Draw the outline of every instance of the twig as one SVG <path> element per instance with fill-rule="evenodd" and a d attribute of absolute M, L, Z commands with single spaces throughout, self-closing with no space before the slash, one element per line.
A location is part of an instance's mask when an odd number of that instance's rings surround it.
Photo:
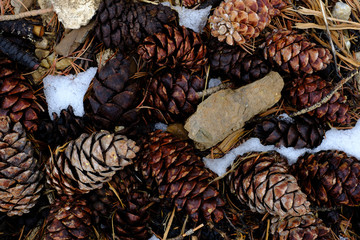
<path fill-rule="evenodd" d="M 298 116 L 314 110 L 321 106 L 322 105 L 328 102 L 337 91 L 347 82 L 357 74 L 359 74 L 359 69 L 356 69 L 350 73 L 348 77 L 344 78 L 337 84 L 333 90 L 320 101 L 309 107 L 303 109 L 294 113 L 293 113 L 288 116 L 293 117 Z"/>
<path fill-rule="evenodd" d="M 330 43 L 332 52 L 334 59 L 335 67 L 337 75 L 340 77 L 341 75 L 338 68 L 336 54 L 335 48 L 333 43 L 331 35 L 328 24 L 324 7 L 322 0 L 320 0 L 320 4 L 321 10 L 323 17 L 326 28 L 327 35 Z"/>
<path fill-rule="evenodd" d="M 223 83 L 219 85 L 218 86 L 207 89 L 206 90 L 197 92 L 198 98 L 200 98 L 208 96 L 216 92 L 229 87 L 233 84 L 231 83 Z"/>
<path fill-rule="evenodd" d="M 183 234 L 181 234 L 178 236 L 177 237 L 168 239 L 169 240 L 183 240 L 185 237 L 190 236 L 196 232 L 194 231 L 196 231 L 203 227 L 204 225 L 205 224 L 200 224 L 200 225 L 194 228 L 189 230 Z"/>
<path fill-rule="evenodd" d="M 175 207 L 174 207 L 169 221 L 167 225 L 167 227 L 165 231 L 164 235 L 162 239 L 165 240 L 166 240 L 172 224 L 175 214 Z"/>
<path fill-rule="evenodd" d="M 29 11 L 21 13 L 14 15 L 1 15 L 0 17 L 0 21 L 6 21 L 19 19 L 24 18 L 31 17 L 48 13 L 53 12 L 53 8 L 48 8 L 46 9 L 42 9 Z"/>

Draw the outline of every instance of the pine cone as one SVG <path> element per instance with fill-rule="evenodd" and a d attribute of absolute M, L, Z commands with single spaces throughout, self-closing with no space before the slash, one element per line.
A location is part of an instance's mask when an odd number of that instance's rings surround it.
<path fill-rule="evenodd" d="M 195 7 L 194 6 L 199 4 L 205 1 L 206 0 L 182 0 L 181 3 L 182 1 L 182 6 L 189 8 Z"/>
<path fill-rule="evenodd" d="M 36 204 L 37 200 L 40 196 L 40 192 L 43 186 L 40 182 L 42 175 L 40 171 L 38 170 L 37 161 L 33 156 L 33 149 L 30 142 L 27 138 L 25 131 L 20 123 L 14 123 L 10 121 L 9 117 L 0 117 L 0 143 L 1 147 L 0 152 L 0 212 L 7 212 L 7 216 L 20 215 L 27 213 Z"/>
<path fill-rule="evenodd" d="M 112 59 L 104 66 L 93 80 L 93 85 L 90 94 L 88 98 L 90 109 L 87 110 L 87 115 L 95 124 L 98 129 L 111 129 L 116 125 L 122 125 L 127 126 L 136 124 L 139 120 L 138 111 L 134 108 L 142 101 L 139 97 L 140 83 L 135 80 L 129 80 L 129 72 L 130 62 L 122 54 L 118 54 L 115 58 Z"/>
<path fill-rule="evenodd" d="M 254 131 L 256 137 L 260 138 L 262 144 L 269 145 L 275 145 L 278 147 L 282 146 L 289 147 L 294 147 L 295 149 L 306 148 L 314 148 L 320 145 L 325 134 L 324 130 L 317 119 L 304 115 L 296 117 L 291 121 L 279 119 L 274 119 L 266 120 L 256 126 Z"/>
<path fill-rule="evenodd" d="M 192 75 L 188 72 L 184 70 L 180 72 L 169 71 L 165 71 L 152 78 L 144 103 L 144 104 L 153 108 L 146 110 L 149 116 L 148 120 L 154 119 L 154 120 L 168 123 L 172 123 L 176 121 L 181 121 L 185 119 L 195 112 L 197 105 L 200 100 L 196 92 L 201 91 L 205 88 L 205 79 L 204 79 L 197 75 Z"/>
<path fill-rule="evenodd" d="M 258 37 L 261 32 L 271 22 L 271 17 L 278 14 L 279 10 L 274 8 L 274 5 L 267 0 L 251 0 L 247 1 L 241 0 L 225 0 L 214 10 L 213 14 L 209 18 L 210 27 L 212 36 L 217 37 L 220 42 L 226 41 L 227 44 L 232 45 L 236 44 L 241 45 L 253 38 Z M 281 1 L 277 1 L 275 4 L 277 8 L 283 8 L 286 4 Z"/>
<path fill-rule="evenodd" d="M 56 113 L 53 113 L 53 120 L 45 120 L 40 123 L 39 128 L 36 134 L 37 138 L 45 142 L 52 147 L 55 147 L 63 144 L 71 140 L 73 140 L 80 136 L 85 130 L 85 126 L 82 118 L 75 116 L 73 112 L 73 109 L 70 105 L 67 110 L 63 109 L 60 114 L 60 118 Z"/>
<path fill-rule="evenodd" d="M 195 155 L 193 148 L 185 141 L 178 140 L 168 133 L 157 131 L 150 134 L 148 138 L 144 140 L 142 154 L 137 161 L 139 168 L 142 172 L 144 177 L 147 181 L 148 186 L 156 188 L 160 198 L 165 198 L 176 205 L 177 212 L 185 208 L 187 213 L 195 221 L 199 221 L 199 215 L 207 220 L 213 220 L 217 222 L 223 218 L 223 213 L 221 208 L 225 203 L 221 198 L 214 184 L 208 184 L 216 175 L 204 167 L 204 164 L 199 157 Z"/>
<path fill-rule="evenodd" d="M 216 39 L 212 39 L 208 44 L 209 54 L 210 69 L 214 72 L 216 76 L 224 77 L 224 74 L 232 79 L 233 81 L 239 85 L 250 83 L 263 77 L 269 73 L 271 69 L 263 60 L 259 55 L 255 53 L 251 55 L 238 46 L 230 46 L 226 44 L 218 42 Z"/>
<path fill-rule="evenodd" d="M 240 201 L 248 205 L 254 213 L 256 211 L 262 214 L 268 212 L 273 215 L 282 217 L 291 216 L 300 216 L 309 212 L 309 207 L 310 203 L 306 200 L 306 196 L 300 189 L 294 177 L 288 173 L 288 166 L 286 160 L 277 153 L 275 152 L 268 152 L 270 153 L 259 154 L 255 156 L 246 158 L 242 161 L 233 173 L 229 177 L 231 191 L 236 194 Z"/>
<path fill-rule="evenodd" d="M 91 211 L 86 205 L 86 201 L 83 199 L 75 199 L 69 196 L 63 196 L 51 205 L 50 213 L 47 220 L 47 226 L 45 230 L 44 236 L 44 240 L 48 240 L 59 239 L 63 240 L 78 239 L 89 239 L 92 234 L 91 219 Z"/>
<path fill-rule="evenodd" d="M 159 66 L 166 66 L 171 68 L 180 67 L 186 68 L 195 71 L 199 70 L 207 63 L 208 59 L 206 58 L 207 48 L 201 39 L 200 34 L 196 33 L 190 29 L 183 27 L 173 27 L 166 25 L 164 31 L 155 34 L 146 38 L 142 44 L 138 48 L 138 54 L 146 61 L 151 61 L 155 63 Z"/>
<path fill-rule="evenodd" d="M 317 218 L 311 212 L 301 216 L 289 216 L 283 219 L 277 218 L 279 217 L 274 217 L 271 221 L 271 225 L 270 230 L 273 235 L 273 240 L 279 239 L 284 240 L 300 240 L 307 239 L 305 240 L 326 239 L 330 239 L 329 236 L 330 229 L 326 227 L 323 223 L 321 219 Z"/>
<path fill-rule="evenodd" d="M 262 46 L 264 49 L 264 57 L 274 65 L 280 68 L 287 73 L 293 73 L 297 74 L 304 73 L 308 74 L 325 69 L 332 59 L 332 55 L 328 49 L 321 47 L 317 47 L 315 43 L 310 42 L 305 36 L 294 31 L 276 29 L 266 38 L 266 42 Z"/>
<path fill-rule="evenodd" d="M 319 102 L 327 95 L 333 90 L 332 84 L 326 81 L 315 75 L 311 75 L 303 78 L 298 78 L 292 81 L 292 86 L 288 88 L 291 103 L 299 109 L 307 108 Z M 350 116 L 348 112 L 349 108 L 346 102 L 346 97 L 337 91 L 331 98 L 328 102 L 322 105 L 316 109 L 308 113 L 310 115 L 314 115 L 318 118 L 326 121 L 335 122 L 339 124 L 346 124 L 350 123 Z"/>
<path fill-rule="evenodd" d="M 102 187 L 104 182 L 108 182 L 117 171 L 130 164 L 135 156 L 139 149 L 131 139 L 127 139 L 125 136 L 117 134 L 111 134 L 107 131 L 100 131 L 89 135 L 85 133 L 75 140 L 69 142 L 66 146 L 58 147 L 53 156 L 50 157 L 48 163 L 46 164 L 47 178 L 48 183 L 54 187 L 60 194 L 72 195 L 76 193 L 82 194 Z"/>
<path fill-rule="evenodd" d="M 323 151 L 313 154 L 307 154 L 299 159 L 291 168 L 293 174 L 298 180 L 298 182 L 305 194 L 307 194 L 310 200 L 316 203 L 320 206 L 330 206 L 343 205 L 354 206 L 359 204 L 360 198 L 360 163 L 356 158 L 347 156 L 344 152 L 338 151 Z"/>
<path fill-rule="evenodd" d="M 104 43 L 107 48 L 112 47 L 118 48 L 122 51 L 130 51 L 142 41 L 146 37 L 161 31 L 163 28 L 163 24 L 168 24 L 177 18 L 177 13 L 170 8 L 161 4 L 156 5 L 142 2 L 136 2 L 125 0 L 106 0 L 100 4 L 97 17 L 98 24 L 96 28 L 96 34 L 99 40 Z"/>
<path fill-rule="evenodd" d="M 38 126 L 38 114 L 40 110 L 35 101 L 36 98 L 30 85 L 25 81 L 25 78 L 14 72 L 14 70 L 9 66 L 12 62 L 4 60 L 0 60 L 0 66 L 6 65 L 0 71 L 0 116 L 9 116 L 12 122 L 19 122 L 19 121 L 23 124 L 27 131 L 36 131 Z"/>

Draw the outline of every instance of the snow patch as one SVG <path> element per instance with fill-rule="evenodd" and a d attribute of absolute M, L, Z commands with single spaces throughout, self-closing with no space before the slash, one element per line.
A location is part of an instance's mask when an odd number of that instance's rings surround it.
<path fill-rule="evenodd" d="M 302 148 L 304 149 L 295 149 L 292 147 L 287 148 L 283 147 L 278 148 L 273 145 L 263 146 L 258 138 L 252 138 L 247 141 L 231 151 L 221 158 L 213 159 L 203 158 L 205 166 L 220 176 L 226 173 L 226 169 L 232 164 L 237 157 L 249 152 L 261 152 L 276 151 L 286 158 L 290 165 L 296 163 L 298 158 L 306 153 L 314 153 L 325 150 L 338 150 L 343 151 L 350 156 L 360 159 L 360 121 L 358 121 L 354 128 L 347 130 L 340 130 L 334 129 L 328 130 L 325 134 L 326 137 L 318 147 L 314 149 Z"/>
<path fill-rule="evenodd" d="M 154 130 L 159 130 L 166 131 L 168 126 L 169 125 L 159 122 L 157 123 L 155 123 L 154 128 Z"/>
<path fill-rule="evenodd" d="M 49 75 L 43 79 L 44 87 L 44 91 L 46 99 L 48 106 L 48 110 L 51 120 L 53 111 L 59 115 L 62 109 L 66 109 L 70 104 L 74 110 L 74 114 L 77 116 L 83 116 L 84 112 L 83 99 L 91 81 L 97 72 L 97 68 L 93 67 L 86 71 L 76 75 L 58 76 Z"/>
<path fill-rule="evenodd" d="M 159 240 L 159 238 L 157 238 L 154 234 L 152 237 L 147 240 Z"/>
<path fill-rule="evenodd" d="M 202 32 L 202 31 L 206 24 L 211 9 L 211 5 L 203 9 L 190 9 L 183 7 L 177 6 L 173 6 L 168 2 L 162 2 L 163 5 L 170 7 L 174 10 L 178 12 L 179 20 L 179 25 L 184 26 L 187 28 L 189 28 L 198 33 Z"/>
<path fill-rule="evenodd" d="M 208 89 L 211 88 L 218 86 L 222 83 L 220 78 L 211 78 L 209 81 L 208 85 Z"/>

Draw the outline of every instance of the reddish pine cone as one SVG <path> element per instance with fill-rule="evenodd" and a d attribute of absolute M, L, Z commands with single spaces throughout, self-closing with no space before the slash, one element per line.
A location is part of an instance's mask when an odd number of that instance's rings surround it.
<path fill-rule="evenodd" d="M 36 131 L 38 127 L 38 116 L 40 109 L 35 102 L 36 98 L 32 89 L 30 85 L 25 81 L 24 77 L 20 76 L 19 74 L 15 73 L 10 64 L 13 64 L 5 59 L 1 59 L 0 62 L 0 116 L 9 116 L 12 122 L 19 122 L 19 121 L 23 124 L 27 131 Z"/>
<path fill-rule="evenodd" d="M 271 220 L 271 225 L 270 230 L 273 235 L 273 240 L 300 240 L 307 239 L 305 240 L 326 239 L 331 239 L 330 234 L 329 236 L 330 229 L 325 226 L 321 219 L 318 218 L 311 212 L 301 216 L 289 216 L 283 219 L 276 217 Z"/>
<path fill-rule="evenodd" d="M 99 40 L 103 42 L 107 48 L 112 47 L 118 48 L 122 51 L 131 51 L 135 47 L 146 37 L 161 31 L 163 28 L 163 24 L 168 24 L 177 18 L 177 13 L 170 8 L 161 4 L 154 4 L 141 2 L 137 2 L 125 0 L 104 0 L 100 5 L 98 10 L 97 21 L 96 34 Z"/>
<path fill-rule="evenodd" d="M 338 151 L 322 151 L 314 154 L 307 154 L 299 159 L 291 168 L 293 174 L 298 180 L 298 182 L 305 194 L 307 194 L 309 199 L 321 206 L 330 206 L 343 205 L 354 206 L 359 204 L 360 198 L 360 164 L 357 158 L 347 156 L 344 152 Z"/>
<path fill-rule="evenodd" d="M 177 72 L 165 71 L 152 78 L 150 85 L 146 93 L 147 94 L 143 105 L 153 107 L 146 110 L 149 116 L 149 120 L 160 121 L 160 122 L 171 123 L 184 120 L 196 111 L 197 106 L 200 100 L 197 94 L 197 92 L 204 90 L 205 86 L 205 79 L 197 75 L 192 75 L 186 71 Z"/>
<path fill-rule="evenodd" d="M 49 159 L 46 165 L 47 179 L 48 183 L 54 187 L 60 194 L 72 195 L 76 193 L 82 194 L 87 193 L 91 190 L 101 188 L 105 182 L 109 182 L 118 169 L 119 170 L 132 163 L 132 161 L 139 149 L 131 139 L 127 139 L 124 135 L 110 133 L 107 131 L 100 131 L 90 135 L 85 133 L 75 140 L 70 141 L 64 146 L 58 147 L 53 155 Z"/>
<path fill-rule="evenodd" d="M 326 81 L 315 75 L 311 75 L 306 77 L 294 79 L 291 83 L 291 85 L 288 89 L 289 95 L 291 102 L 294 106 L 300 110 L 311 106 L 319 102 L 327 95 L 333 90 L 333 85 L 329 82 Z M 348 112 L 349 108 L 346 102 L 346 97 L 340 93 L 336 92 L 327 103 L 324 104 L 312 111 L 307 113 L 310 115 L 313 115 L 320 119 L 327 121 L 334 122 L 341 124 L 346 124 L 350 123 L 350 116 Z"/>
<path fill-rule="evenodd" d="M 261 32 L 271 22 L 271 17 L 279 13 L 279 10 L 274 8 L 283 8 L 286 4 L 280 0 L 271 3 L 267 0 L 225 0 L 217 7 L 209 18 L 210 27 L 212 36 L 217 37 L 220 42 L 226 41 L 227 44 L 232 45 L 236 44 L 241 45 L 254 38 L 258 37 Z"/>
<path fill-rule="evenodd" d="M 264 49 L 264 58 L 270 61 L 273 65 L 278 67 L 288 73 L 293 73 L 297 74 L 304 73 L 308 74 L 325 69 L 332 59 L 332 55 L 328 49 L 321 47 L 317 47 L 316 44 L 309 41 L 304 34 L 300 34 L 294 31 L 274 29 L 272 33 L 267 36 L 266 41 L 262 46 Z"/>
<path fill-rule="evenodd" d="M 282 218 L 288 216 L 300 216 L 309 212 L 309 207 L 310 203 L 306 200 L 306 196 L 300 189 L 294 177 L 288 173 L 288 168 L 287 161 L 276 152 L 271 152 L 269 153 L 259 154 L 255 156 L 246 158 L 242 161 L 233 173 L 229 177 L 231 190 L 238 197 L 241 202 L 248 205 L 252 211 L 256 211 L 262 214 L 269 213 Z"/>
<path fill-rule="evenodd" d="M 148 138 L 143 140 L 143 151 L 137 161 L 138 168 L 142 171 L 144 177 L 147 181 L 148 187 L 157 189 L 160 198 L 166 198 L 175 204 L 177 211 L 184 209 L 194 221 L 198 221 L 200 216 L 209 221 L 213 220 L 218 223 L 223 217 L 223 213 L 221 208 L 225 203 L 220 197 L 215 184 L 210 184 L 210 181 L 216 177 L 214 173 L 205 168 L 204 164 L 199 157 L 195 155 L 194 150 L 186 141 L 182 141 L 177 139 L 168 133 L 157 131 L 150 134 Z"/>
<path fill-rule="evenodd" d="M 121 54 L 117 54 L 115 58 L 112 59 L 104 66 L 93 80 L 93 84 L 88 98 L 89 106 L 87 110 L 87 116 L 91 119 L 98 129 L 112 129 L 116 126 L 122 125 L 127 126 L 137 123 L 139 119 L 138 112 L 135 108 L 140 103 L 141 99 L 139 95 L 140 91 L 140 83 L 135 79 L 129 79 L 130 61 Z"/>
<path fill-rule="evenodd" d="M 265 61 L 257 54 L 251 55 L 238 46 L 231 46 L 227 44 L 221 43 L 215 39 L 211 39 L 208 44 L 209 62 L 211 67 L 210 70 L 217 76 L 223 77 L 225 75 L 238 85 L 242 85 L 250 83 L 263 77 L 269 73 L 271 69 Z"/>
<path fill-rule="evenodd" d="M 199 4 L 205 1 L 206 0 L 182 0 L 181 3 L 182 1 L 182 6 L 189 8 L 195 7 L 194 6 Z"/>
<path fill-rule="evenodd" d="M 21 123 L 14 123 L 7 117 L 2 116 L 0 119 L 0 212 L 6 212 L 8 216 L 18 215 L 22 215 L 29 212 L 32 207 L 36 204 L 37 200 L 40 196 L 40 192 L 43 186 L 40 182 L 42 175 L 37 166 L 37 161 L 33 156 L 33 148 L 30 142 L 27 138 L 26 133 Z"/>
<path fill-rule="evenodd" d="M 201 39 L 200 34 L 196 33 L 190 29 L 183 27 L 173 27 L 166 25 L 164 31 L 155 34 L 146 38 L 142 44 L 138 48 L 138 53 L 145 61 L 150 62 L 150 61 L 155 63 L 159 66 L 166 66 L 172 68 L 179 67 L 186 68 L 193 71 L 198 71 L 207 63 L 208 59 L 206 58 L 207 48 Z"/>
<path fill-rule="evenodd" d="M 50 240 L 57 239 L 61 240 L 84 239 L 89 239 L 93 232 L 91 225 L 91 211 L 86 205 L 86 200 L 77 199 L 67 196 L 63 196 L 53 204 L 52 204 L 50 209 L 50 213 L 47 219 L 47 225 L 45 229 L 44 236 L 44 240 Z"/>

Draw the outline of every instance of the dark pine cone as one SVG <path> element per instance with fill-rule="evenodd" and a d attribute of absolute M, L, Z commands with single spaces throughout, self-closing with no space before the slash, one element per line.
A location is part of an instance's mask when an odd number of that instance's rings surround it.
<path fill-rule="evenodd" d="M 96 36 L 104 43 L 107 48 L 112 47 L 118 48 L 122 51 L 130 51 L 146 37 L 161 31 L 163 28 L 163 24 L 168 24 L 177 18 L 177 13 L 170 8 L 161 4 L 156 5 L 142 2 L 136 2 L 125 0 L 105 0 L 100 4 L 97 17 L 98 24 L 96 28 Z"/>

